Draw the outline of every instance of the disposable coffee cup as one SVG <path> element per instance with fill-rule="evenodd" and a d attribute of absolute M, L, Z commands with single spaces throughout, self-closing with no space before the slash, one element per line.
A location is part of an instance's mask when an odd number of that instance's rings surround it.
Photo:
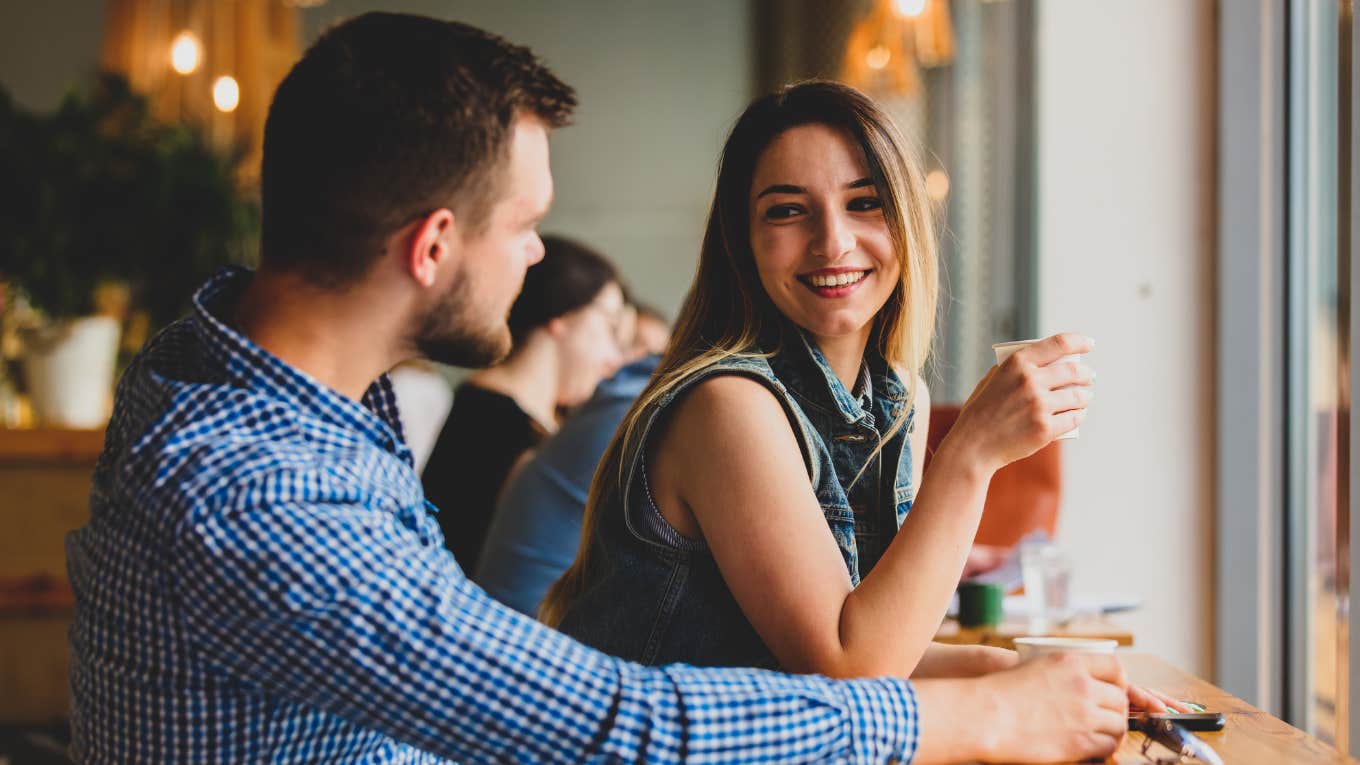
<path fill-rule="evenodd" d="M 1047 654 L 1057 653 L 1113 654 L 1118 642 L 1112 639 L 1040 636 L 1014 638 L 1015 648 L 1022 663 Z"/>
<path fill-rule="evenodd" d="M 1021 340 L 995 344 L 992 345 L 997 365 L 1001 364 L 1018 350 L 1041 341 L 1039 338 L 1029 340 Z M 1081 354 L 1071 354 L 1059 358 L 1053 363 L 1068 362 L 1080 363 L 1083 357 Z M 1075 428 L 1058 436 L 1054 440 L 1076 439 L 1079 435 L 1079 428 Z"/>

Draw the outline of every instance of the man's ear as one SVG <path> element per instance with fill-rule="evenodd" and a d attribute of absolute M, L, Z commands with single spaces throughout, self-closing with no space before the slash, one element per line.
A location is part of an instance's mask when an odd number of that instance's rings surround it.
<path fill-rule="evenodd" d="M 436 283 L 437 273 L 457 256 L 459 238 L 454 215 L 449 209 L 441 208 L 431 213 L 418 222 L 410 238 L 405 258 L 407 269 L 411 276 L 423 286 L 430 287 Z"/>

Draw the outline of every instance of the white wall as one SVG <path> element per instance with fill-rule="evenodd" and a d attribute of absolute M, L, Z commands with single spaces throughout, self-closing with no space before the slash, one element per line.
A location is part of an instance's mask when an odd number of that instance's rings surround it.
<path fill-rule="evenodd" d="M 333 0 L 304 13 L 306 44 L 332 21 L 374 9 L 416 13 L 471 23 L 532 48 L 560 77 L 577 89 L 580 103 L 573 125 L 555 134 L 551 149 L 557 198 L 542 231 L 576 236 L 614 259 L 641 299 L 655 304 L 673 317 L 696 269 L 700 241 L 715 182 L 718 156 L 727 132 L 752 95 L 753 70 L 749 2 L 729 0 L 642 3 L 631 0 L 532 1 L 508 3 L 485 0 Z"/>
<path fill-rule="evenodd" d="M 1036 23 L 1040 327 L 1045 332 L 1079 330 L 1098 340 L 1090 362 L 1098 372 L 1097 394 L 1080 439 L 1065 446 L 1065 493 L 1059 527 L 1060 540 L 1072 555 L 1078 591 L 1132 593 L 1144 598 L 1143 609 L 1120 618 L 1134 630 L 1136 645 L 1203 677 L 1212 672 L 1212 457 L 1213 33 L 1210 2 L 1186 0 L 1042 0 Z"/>

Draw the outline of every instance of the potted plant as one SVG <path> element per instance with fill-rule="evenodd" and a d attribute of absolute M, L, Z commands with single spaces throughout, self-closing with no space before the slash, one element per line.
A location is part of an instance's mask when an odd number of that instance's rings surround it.
<path fill-rule="evenodd" d="M 40 115 L 22 110 L 0 90 L 0 278 L 18 288 L 44 320 L 24 330 L 24 378 L 39 420 L 70 427 L 98 427 L 106 419 L 121 322 L 118 309 L 108 304 L 128 303 L 155 327 L 167 323 L 186 310 L 193 288 L 223 264 L 250 258 L 258 224 L 257 206 L 238 189 L 234 176 L 244 148 L 218 149 L 194 126 L 165 123 L 154 118 L 147 102 L 118 75 L 101 75 L 88 90 L 70 93 L 53 114 Z M 103 314 L 95 309 L 99 294 L 105 295 Z"/>

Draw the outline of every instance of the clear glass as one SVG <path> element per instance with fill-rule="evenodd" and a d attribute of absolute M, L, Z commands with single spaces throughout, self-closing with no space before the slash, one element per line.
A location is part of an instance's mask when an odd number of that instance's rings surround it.
<path fill-rule="evenodd" d="M 1020 553 L 1022 575 L 1027 602 L 1028 622 L 1028 633 L 1042 635 L 1070 621 L 1072 611 L 1070 593 L 1071 567 L 1066 557 L 1056 545 L 1027 543 L 1022 545 Z"/>

